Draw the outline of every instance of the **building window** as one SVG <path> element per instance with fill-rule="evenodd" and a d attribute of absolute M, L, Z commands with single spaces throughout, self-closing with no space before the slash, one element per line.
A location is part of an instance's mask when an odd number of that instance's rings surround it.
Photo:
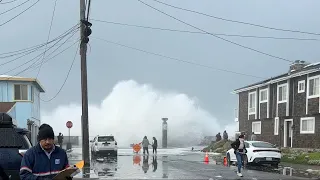
<path fill-rule="evenodd" d="M 288 102 L 287 101 L 287 84 L 281 84 L 283 85 L 279 85 L 278 88 L 278 103 Z"/>
<path fill-rule="evenodd" d="M 250 94 L 249 92 L 248 105 L 248 111 L 249 115 L 257 113 L 256 112 L 256 92 L 251 92 Z"/>
<path fill-rule="evenodd" d="M 319 77 L 311 77 L 310 79 L 309 77 L 308 84 L 308 96 L 309 98 L 318 97 L 319 95 Z"/>
<path fill-rule="evenodd" d="M 274 121 L 274 135 L 278 135 L 279 131 L 279 117 L 276 117 Z"/>
<path fill-rule="evenodd" d="M 260 103 L 263 103 L 268 102 L 268 89 L 262 89 L 264 90 L 260 90 L 260 97 L 259 95 L 260 99 Z"/>
<path fill-rule="evenodd" d="M 301 118 L 300 125 L 300 134 L 311 134 L 315 133 L 315 118 L 313 117 L 304 117 L 306 118 Z"/>
<path fill-rule="evenodd" d="M 28 99 L 28 85 L 21 85 L 15 84 L 14 87 L 14 100 L 17 101 L 27 101 Z"/>
<path fill-rule="evenodd" d="M 298 93 L 302 93 L 305 92 L 305 81 L 303 80 L 301 81 L 299 81 L 298 84 Z"/>
<path fill-rule="evenodd" d="M 261 134 L 261 121 L 257 121 L 259 122 L 252 122 L 252 132 L 254 132 L 254 134 Z"/>

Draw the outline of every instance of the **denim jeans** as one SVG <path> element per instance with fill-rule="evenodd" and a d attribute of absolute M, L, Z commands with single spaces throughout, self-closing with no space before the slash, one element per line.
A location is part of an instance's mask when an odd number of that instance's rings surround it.
<path fill-rule="evenodd" d="M 146 151 L 148 155 L 149 154 L 148 147 L 143 147 L 143 153 L 144 155 Z"/>
<path fill-rule="evenodd" d="M 236 152 L 237 165 L 238 167 L 238 172 L 241 173 L 241 169 L 243 160 L 243 154 L 237 151 Z"/>

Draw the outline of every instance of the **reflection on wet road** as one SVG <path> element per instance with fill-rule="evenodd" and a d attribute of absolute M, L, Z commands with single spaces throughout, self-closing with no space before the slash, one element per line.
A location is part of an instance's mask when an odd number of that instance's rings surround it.
<path fill-rule="evenodd" d="M 91 168 L 83 174 L 78 174 L 75 179 L 78 177 L 96 178 L 103 179 L 211 179 L 240 179 L 236 175 L 236 167 L 233 166 L 229 167 L 225 167 L 218 162 L 220 161 L 214 161 L 214 155 L 211 155 L 210 162 L 207 164 L 203 162 L 204 154 L 200 152 L 192 152 L 189 150 L 180 150 L 179 152 L 175 149 L 159 150 L 157 155 L 149 155 L 135 154 L 129 149 L 120 149 L 117 157 L 108 157 L 93 159 L 91 161 Z M 241 179 L 303 179 L 290 176 L 285 176 L 279 170 L 272 173 L 259 171 L 253 168 L 244 169 L 243 173 L 244 177 Z M 75 163 L 81 159 L 81 150 L 74 149 L 74 151 L 68 154 L 70 163 Z"/>

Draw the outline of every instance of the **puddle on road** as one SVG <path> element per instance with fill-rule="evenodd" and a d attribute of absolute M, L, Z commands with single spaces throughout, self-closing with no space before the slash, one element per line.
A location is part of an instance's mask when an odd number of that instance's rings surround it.
<path fill-rule="evenodd" d="M 95 178 L 104 179 L 125 178 L 140 178 L 138 179 L 144 178 L 151 179 L 168 178 L 170 173 L 166 159 L 166 156 L 154 156 L 150 155 L 150 156 L 135 155 L 133 156 L 123 156 L 103 158 L 98 158 L 91 161 L 91 168 L 84 170 L 74 178 Z M 70 164 L 76 162 L 75 160 L 70 160 Z"/>

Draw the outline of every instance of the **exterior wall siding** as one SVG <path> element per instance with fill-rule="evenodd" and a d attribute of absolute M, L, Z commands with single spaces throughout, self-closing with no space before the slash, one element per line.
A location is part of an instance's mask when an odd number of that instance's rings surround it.
<path fill-rule="evenodd" d="M 16 106 L 14 105 L 10 111 L 7 113 L 14 119 L 16 119 Z"/>
<path fill-rule="evenodd" d="M 40 120 L 40 92 L 34 85 L 33 90 L 33 96 L 32 111 L 31 109 L 32 113 L 32 118 L 39 120 Z"/>
<path fill-rule="evenodd" d="M 248 122 L 249 124 L 248 115 L 248 92 L 242 92 L 240 93 L 239 94 L 239 118 L 238 116 L 239 122 L 239 131 L 244 131 L 246 132 L 248 128 Z"/>
<path fill-rule="evenodd" d="M 278 117 L 286 116 L 286 109 L 287 103 L 279 103 L 278 106 Z"/>
<path fill-rule="evenodd" d="M 307 88 L 307 77 L 306 75 L 304 76 L 298 77 L 294 79 L 294 87 L 292 92 L 294 99 L 294 101 L 291 101 L 292 112 L 292 116 L 304 116 L 306 113 L 306 98 L 307 92 L 306 94 Z M 298 82 L 300 81 L 305 81 L 305 91 L 301 93 L 298 93 Z"/>
<path fill-rule="evenodd" d="M 278 135 L 274 135 L 274 119 L 269 118 L 261 121 L 261 127 L 262 131 L 260 136 L 258 140 L 260 140 L 272 143 L 273 144 L 279 144 L 279 137 Z"/>
<path fill-rule="evenodd" d="M 267 118 L 267 111 L 268 103 L 260 103 L 260 119 L 264 119 Z"/>
<path fill-rule="evenodd" d="M 270 99 L 271 109 L 271 113 L 270 111 L 271 116 L 268 117 L 274 118 L 277 117 L 277 108 L 278 110 L 277 105 L 277 86 L 276 84 L 272 84 L 271 86 L 270 84 Z"/>
<path fill-rule="evenodd" d="M 319 112 L 319 98 L 310 98 L 312 99 L 308 99 L 308 113 L 306 114 L 312 114 L 310 115 L 314 114 L 318 114 Z"/>

